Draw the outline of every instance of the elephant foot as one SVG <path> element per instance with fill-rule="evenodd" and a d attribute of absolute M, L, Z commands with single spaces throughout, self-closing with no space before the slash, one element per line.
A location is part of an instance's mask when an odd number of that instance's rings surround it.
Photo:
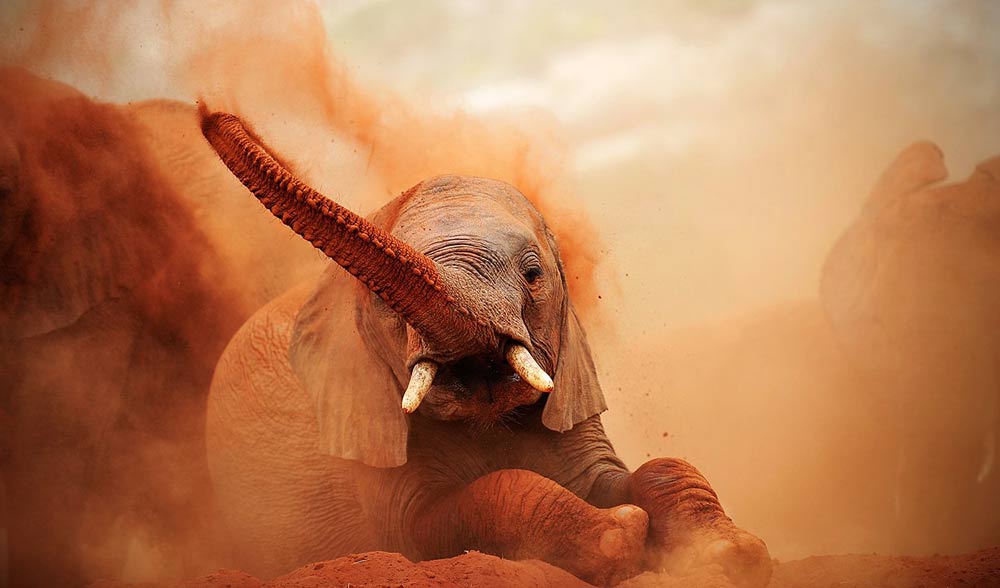
<path fill-rule="evenodd" d="M 772 564 L 767 548 L 762 540 L 736 526 L 724 512 L 716 494 L 702 474 L 685 460 L 670 458 L 659 458 L 646 463 L 630 476 L 628 481 L 631 500 L 647 511 L 650 517 L 649 534 L 645 566 L 651 569 L 664 569 L 670 573 L 682 575 L 707 567 L 713 567 L 726 574 L 733 583 L 742 588 L 762 588 L 770 580 Z"/>
<path fill-rule="evenodd" d="M 612 586 L 623 580 L 639 573 L 642 565 L 648 525 L 648 514 L 635 505 L 621 505 L 612 508 L 595 510 L 595 519 L 586 532 L 571 538 L 573 544 L 560 565 L 578 577 L 595 585 Z"/>
<path fill-rule="evenodd" d="M 674 575 L 686 575 L 708 568 L 725 574 L 733 584 L 742 588 L 761 588 L 767 585 L 772 573 L 772 562 L 765 543 L 757 537 L 736 527 L 730 521 L 728 525 L 717 525 L 722 528 L 709 528 L 692 532 L 686 542 L 674 542 L 672 549 L 654 548 L 648 550 L 645 563 L 646 567 L 665 570 Z"/>
<path fill-rule="evenodd" d="M 446 557 L 468 549 L 475 549 L 510 559 L 539 559 L 562 568 L 591 584 L 609 586 L 640 572 L 646 544 L 649 517 L 643 509 L 630 503 L 603 509 L 593 506 L 555 482 L 531 471 L 508 469 L 490 473 L 453 493 L 435 497 L 408 526 L 414 530 L 413 540 L 423 557 Z"/>

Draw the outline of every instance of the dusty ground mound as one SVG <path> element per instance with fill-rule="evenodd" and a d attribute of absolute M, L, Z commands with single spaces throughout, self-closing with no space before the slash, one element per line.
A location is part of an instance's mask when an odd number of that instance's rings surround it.
<path fill-rule="evenodd" d="M 346 586 L 357 588 L 458 588 L 462 587 L 493 588 L 520 587 L 527 588 L 575 588 L 588 585 L 567 572 L 538 560 L 518 561 L 507 560 L 477 552 L 471 552 L 452 558 L 414 563 L 399 554 L 376 551 L 307 565 L 269 582 L 264 582 L 240 571 L 221 570 L 195 580 L 176 585 L 170 588 L 338 588 Z M 98 581 L 89 588 L 167 588 L 166 586 L 150 584 L 135 585 L 109 581 Z"/>
<path fill-rule="evenodd" d="M 776 564 L 769 588 L 973 588 L 1000 587 L 1000 546 L 963 555 L 919 557 L 868 555 L 846 555 L 812 556 L 804 559 Z M 728 588 L 732 585 L 720 574 L 708 570 L 696 575 L 683 577 L 672 577 L 665 574 L 646 573 L 619 584 L 618 588 Z"/>
<path fill-rule="evenodd" d="M 535 588 L 584 587 L 588 585 L 563 570 L 540 561 L 509 561 L 474 551 L 454 558 L 414 563 L 399 554 L 382 552 L 371 552 L 308 565 L 267 583 L 239 571 L 223 570 L 177 585 L 173 588 L 339 588 L 345 586 L 360 588 L 467 588 Z M 770 588 L 989 588 L 1000 587 L 1000 546 L 968 554 L 955 556 L 901 557 L 864 555 L 816 556 L 776 565 Z M 672 577 L 665 574 L 646 573 L 620 584 L 618 588 L 728 588 L 732 585 L 721 574 L 706 570 L 698 574 L 682 577 Z M 93 583 L 90 588 L 166 588 L 158 585 L 132 585 L 108 581 Z"/>
<path fill-rule="evenodd" d="M 817 556 L 781 564 L 777 567 L 771 585 L 775 588 L 826 586 L 835 585 L 839 588 L 884 587 L 898 588 L 937 587 L 972 587 L 979 588 L 1000 586 L 1000 546 L 967 554 L 954 556 L 908 557 L 890 557 L 875 555 Z"/>
<path fill-rule="evenodd" d="M 272 581 L 267 588 L 312 588 L 350 586 L 364 587 L 387 586 L 401 586 L 416 588 L 435 587 L 456 588 L 470 586 L 493 588 L 520 586 L 535 588 L 580 586 L 582 582 L 567 572 L 540 561 L 511 561 L 473 551 L 453 558 L 414 563 L 397 553 L 371 552 L 305 566 Z"/>

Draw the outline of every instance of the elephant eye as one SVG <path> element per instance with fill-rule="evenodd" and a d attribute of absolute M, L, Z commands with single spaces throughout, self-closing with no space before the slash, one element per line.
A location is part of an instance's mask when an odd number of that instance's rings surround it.
<path fill-rule="evenodd" d="M 534 284 L 538 278 L 542 276 L 542 269 L 538 267 L 532 267 L 524 270 L 523 275 L 528 284 Z"/>

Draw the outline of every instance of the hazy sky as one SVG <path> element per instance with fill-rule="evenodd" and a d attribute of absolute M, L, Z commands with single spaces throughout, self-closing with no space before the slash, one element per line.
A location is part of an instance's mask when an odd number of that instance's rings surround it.
<path fill-rule="evenodd" d="M 328 37 L 328 51 L 358 78 L 404 96 L 428 111 L 460 108 L 476 113 L 513 111 L 558 123 L 574 163 L 572 177 L 582 208 L 598 219 L 603 247 L 615 267 L 606 267 L 611 300 L 637 310 L 617 319 L 626 329 L 655 322 L 676 326 L 718 319 L 782 299 L 812 296 L 822 259 L 881 169 L 900 148 L 922 137 L 942 145 L 953 173 L 964 177 L 975 163 L 1000 149 L 1000 4 L 988 1 L 843 1 L 491 2 L 385 0 L 319 3 Z M 209 32 L 227 11 L 210 3 L 182 4 L 164 10 L 155 3 L 136 3 L 128 12 L 98 2 L 87 18 L 112 23 L 79 43 L 105 45 L 113 62 L 92 64 L 71 46 L 38 64 L 39 68 L 98 97 L 121 101 L 163 96 L 192 100 L 172 82 L 170 71 L 171 35 L 196 21 Z M 14 49 L 35 31 L 26 15 L 37 9 L 35 2 L 7 3 L 4 18 L 19 28 L 3 42 Z M 652 311 L 653 301 L 666 301 L 668 306 Z"/>
<path fill-rule="evenodd" d="M 711 320 L 782 298 L 812 296 L 821 260 L 883 166 L 908 143 L 925 137 L 942 145 L 954 174 L 965 176 L 977 161 L 1000 151 L 1000 27 L 1000 5 L 994 2 L 930 1 L 862 2 L 575 2 L 569 3 L 355 2 L 324 9 L 331 46 L 356 74 L 420 100 L 483 112 L 505 109 L 537 109 L 561 123 L 575 156 L 575 183 L 585 205 L 598 218 L 627 306 L 668 300 L 669 312 L 642 313 L 635 324 L 647 324 L 652 316 L 677 324 Z"/>

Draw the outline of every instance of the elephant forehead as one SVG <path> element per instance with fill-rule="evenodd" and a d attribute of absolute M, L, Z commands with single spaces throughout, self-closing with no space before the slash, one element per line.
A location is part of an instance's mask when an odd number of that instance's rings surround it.
<path fill-rule="evenodd" d="M 501 181 L 485 178 L 461 176 L 438 176 L 416 186 L 403 206 L 404 216 L 421 209 L 444 207 L 472 212 L 477 211 L 500 213 L 504 212 L 529 224 L 538 224 L 541 216 L 525 196 L 513 186 Z"/>
<path fill-rule="evenodd" d="M 541 218 L 525 197 L 512 187 L 501 182 L 476 178 L 445 177 L 432 180 L 429 186 L 423 185 L 402 205 L 398 219 L 391 232 L 424 253 L 435 248 L 442 240 L 450 238 L 461 240 L 463 236 L 475 235 L 478 247 L 490 245 L 499 252 L 511 253 L 538 239 Z"/>
<path fill-rule="evenodd" d="M 419 251 L 428 254 L 437 249 L 442 242 L 448 241 L 478 249 L 490 249 L 499 254 L 512 254 L 535 241 L 534 231 L 517 219 L 508 214 L 478 209 L 463 209 L 442 206 L 434 208 L 419 216 L 403 219 L 393 232 Z"/>

